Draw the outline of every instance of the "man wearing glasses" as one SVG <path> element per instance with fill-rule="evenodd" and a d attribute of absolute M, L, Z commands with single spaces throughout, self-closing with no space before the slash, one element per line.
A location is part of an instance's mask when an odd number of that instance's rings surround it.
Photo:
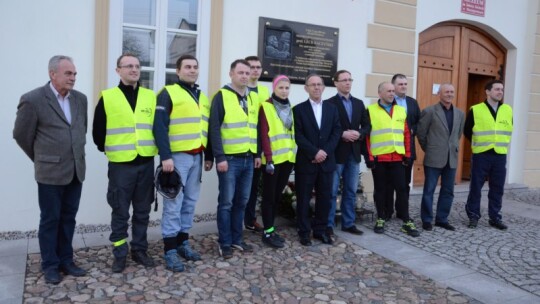
<path fill-rule="evenodd" d="M 261 177 L 261 168 L 255 168 L 253 172 L 253 176 L 250 194 L 248 202 L 246 206 L 244 218 L 244 225 L 247 230 L 258 232 L 263 232 L 263 227 L 256 221 L 256 206 L 258 194 L 258 188 Z M 247 89 L 248 87 L 249 92 L 255 92 L 258 96 L 259 105 L 261 104 L 270 98 L 270 94 L 267 87 L 258 83 L 262 70 L 261 60 L 256 56 L 249 56 L 244 59 L 250 64 L 250 74 Z"/>
<path fill-rule="evenodd" d="M 146 267 L 154 267 L 154 261 L 148 254 L 147 230 L 154 191 L 153 181 L 154 163 L 154 157 L 157 153 L 152 130 L 156 104 L 156 98 L 153 91 L 140 86 L 140 61 L 134 54 L 125 53 L 118 58 L 116 71 L 120 78 L 119 86 L 101 91 L 101 96 L 95 110 L 93 125 L 93 139 L 99 151 L 105 152 L 109 161 L 108 168 L 108 175 L 109 181 L 107 195 L 107 200 L 112 209 L 111 220 L 111 233 L 109 239 L 113 245 L 114 260 L 112 266 L 112 272 L 119 273 L 125 269 L 129 247 L 127 242 L 129 213 L 130 205 L 134 208 L 131 220 L 132 227 L 131 254 L 133 261 Z"/>
<path fill-rule="evenodd" d="M 322 94 L 324 90 L 324 84 L 322 78 L 316 74 L 311 74 L 306 77 L 305 89 L 309 96 L 308 100 L 304 101 L 293 108 L 295 137 L 298 148 L 295 165 L 295 181 L 297 197 L 297 206 L 296 210 L 298 231 L 300 242 L 303 246 L 312 246 L 310 235 L 313 229 L 313 237 L 329 245 L 334 244 L 331 237 L 326 231 L 332 196 L 331 191 L 336 164 L 334 152 L 342 133 L 339 121 L 338 110 L 333 104 L 322 100 Z M 309 211 L 313 190 L 316 194 L 314 218 L 310 220 Z"/>
<path fill-rule="evenodd" d="M 345 70 L 340 70 L 335 73 L 333 79 L 338 93 L 327 101 L 335 105 L 338 110 L 342 133 L 335 152 L 336 160 L 336 170 L 334 175 L 332 193 L 332 198 L 327 230 L 328 234 L 333 235 L 333 230 L 335 223 L 336 202 L 340 181 L 342 181 L 341 200 L 341 230 L 360 236 L 363 232 L 356 227 L 355 222 L 356 192 L 358 187 L 361 156 L 361 142 L 369 132 L 369 123 L 366 110 L 363 101 L 354 97 L 350 94 L 353 81 L 351 74 Z"/>

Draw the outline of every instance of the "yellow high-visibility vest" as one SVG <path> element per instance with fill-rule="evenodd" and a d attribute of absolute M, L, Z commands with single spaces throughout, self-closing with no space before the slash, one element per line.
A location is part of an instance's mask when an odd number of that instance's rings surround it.
<path fill-rule="evenodd" d="M 388 112 L 377 103 L 368 106 L 369 114 L 371 122 L 372 128 L 370 135 L 370 149 L 373 156 L 381 155 L 396 152 L 401 155 L 405 155 L 404 138 L 404 131 L 406 119 L 406 113 L 405 108 L 397 105 L 393 105 L 393 113 L 391 118 Z"/>
<path fill-rule="evenodd" d="M 261 105 L 263 105 L 265 101 L 266 101 L 270 98 L 270 94 L 269 89 L 265 86 L 261 85 L 257 85 L 257 93 L 260 106 Z"/>
<path fill-rule="evenodd" d="M 477 154 L 493 149 L 499 154 L 507 154 L 510 141 L 513 129 L 513 116 L 512 109 L 509 105 L 503 104 L 499 106 L 495 120 L 490 112 L 487 105 L 483 102 L 482 103 L 472 106 L 474 121 L 473 131 L 471 145 L 472 143 L 472 153 Z"/>
<path fill-rule="evenodd" d="M 105 150 L 106 155 L 111 162 L 127 162 L 135 159 L 138 155 L 150 157 L 157 155 L 157 149 L 152 131 L 156 104 L 156 97 L 153 91 L 139 86 L 135 111 L 133 111 L 123 92 L 117 87 L 102 91 L 102 95 L 106 117 L 106 127 Z"/>
<path fill-rule="evenodd" d="M 297 150 L 297 146 L 294 137 L 294 127 L 290 130 L 286 129 L 278 115 L 274 105 L 268 102 L 263 102 L 262 105 L 269 128 L 268 135 L 270 142 L 272 154 L 272 160 L 275 165 L 289 161 L 294 164 Z M 262 163 L 266 165 L 266 159 L 263 152 L 262 157 Z"/>
<path fill-rule="evenodd" d="M 255 92 L 250 92 L 247 96 L 247 115 L 239 104 L 237 94 L 227 89 L 221 89 L 223 100 L 223 104 L 225 112 L 224 119 L 220 131 L 222 140 L 223 148 L 225 154 L 235 154 L 248 152 L 257 153 L 257 127 L 259 106 L 258 97 Z"/>
<path fill-rule="evenodd" d="M 169 134 L 170 147 L 172 152 L 176 152 L 189 151 L 200 148 L 202 144 L 206 148 L 208 139 L 208 121 L 210 113 L 210 105 L 207 97 L 201 92 L 197 103 L 194 96 L 179 85 L 175 84 L 165 86 L 172 102 L 172 110 L 170 115 Z"/>

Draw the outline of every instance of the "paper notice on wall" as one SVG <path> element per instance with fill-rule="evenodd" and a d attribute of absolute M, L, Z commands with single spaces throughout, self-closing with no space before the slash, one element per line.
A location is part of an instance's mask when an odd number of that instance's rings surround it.
<path fill-rule="evenodd" d="M 432 93 L 433 95 L 437 95 L 439 91 L 440 85 L 441 84 L 434 83 L 432 87 Z"/>

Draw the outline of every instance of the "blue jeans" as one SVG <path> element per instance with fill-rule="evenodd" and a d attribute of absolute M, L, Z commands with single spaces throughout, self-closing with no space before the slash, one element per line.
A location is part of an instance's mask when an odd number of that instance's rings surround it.
<path fill-rule="evenodd" d="M 454 187 L 456 168 L 452 169 L 448 164 L 442 168 L 437 168 L 426 166 L 424 166 L 424 174 L 425 176 L 423 192 L 421 204 L 421 219 L 423 223 L 431 223 L 433 219 L 433 199 L 439 176 L 441 177 L 441 186 L 437 203 L 435 222 L 438 223 L 448 223 L 448 216 L 450 212 L 454 196 Z"/>
<path fill-rule="evenodd" d="M 466 211 L 469 218 L 478 220 L 481 216 L 480 210 L 481 190 L 487 177 L 489 177 L 488 208 L 488 212 L 490 220 L 500 221 L 502 218 L 500 211 L 502 207 L 502 197 L 504 193 L 504 186 L 506 175 L 506 154 L 481 153 L 472 155 L 471 164 L 471 177 L 469 193 L 466 205 Z"/>
<path fill-rule="evenodd" d="M 217 213 L 217 223 L 219 236 L 218 241 L 221 247 L 239 244 L 243 241 L 243 223 L 245 208 L 250 194 L 254 165 L 253 156 L 227 156 L 228 168 L 228 172 L 218 172 L 219 189 Z"/>
<path fill-rule="evenodd" d="M 76 222 L 76 216 L 79 206 L 82 188 L 82 183 L 78 181 L 77 177 L 75 177 L 69 185 L 53 185 L 38 183 L 38 196 L 40 211 L 40 219 L 38 235 L 40 250 L 42 261 L 41 265 L 43 270 L 53 268 L 57 268 L 61 264 L 70 264 L 73 260 L 73 250 L 72 243 Z"/>
<path fill-rule="evenodd" d="M 341 198 L 341 228 L 344 229 L 349 228 L 355 224 L 356 212 L 355 214 L 356 204 L 356 192 L 358 187 L 360 167 L 359 163 L 355 159 L 351 152 L 345 164 L 336 164 L 336 169 L 333 181 L 331 207 L 328 222 L 328 227 L 334 227 L 335 225 L 336 202 L 340 179 L 343 179 L 343 184 Z"/>
<path fill-rule="evenodd" d="M 174 200 L 168 199 L 164 199 L 163 208 L 163 212 L 161 224 L 163 238 L 176 237 L 181 232 L 187 233 L 192 226 L 196 202 L 198 201 L 200 192 L 202 168 L 202 163 L 201 154 L 190 154 L 179 152 L 171 154 L 176 169 L 180 172 L 181 179 L 184 186 L 182 191 Z"/>

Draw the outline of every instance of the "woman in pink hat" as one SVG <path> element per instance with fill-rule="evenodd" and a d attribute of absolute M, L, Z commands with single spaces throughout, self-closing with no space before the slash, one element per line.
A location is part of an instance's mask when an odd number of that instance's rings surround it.
<path fill-rule="evenodd" d="M 278 208 L 282 193 L 289 180 L 289 176 L 294 166 L 295 158 L 297 147 L 294 139 L 293 116 L 291 104 L 288 98 L 290 87 L 290 79 L 284 75 L 277 75 L 273 81 L 273 94 L 268 100 L 262 103 L 259 114 L 259 122 L 261 131 L 260 135 L 263 153 L 262 159 L 263 167 L 263 181 L 262 200 L 261 207 L 264 229 L 262 237 L 262 241 L 269 246 L 275 248 L 280 248 L 284 247 L 284 239 L 275 232 L 274 221 Z"/>

